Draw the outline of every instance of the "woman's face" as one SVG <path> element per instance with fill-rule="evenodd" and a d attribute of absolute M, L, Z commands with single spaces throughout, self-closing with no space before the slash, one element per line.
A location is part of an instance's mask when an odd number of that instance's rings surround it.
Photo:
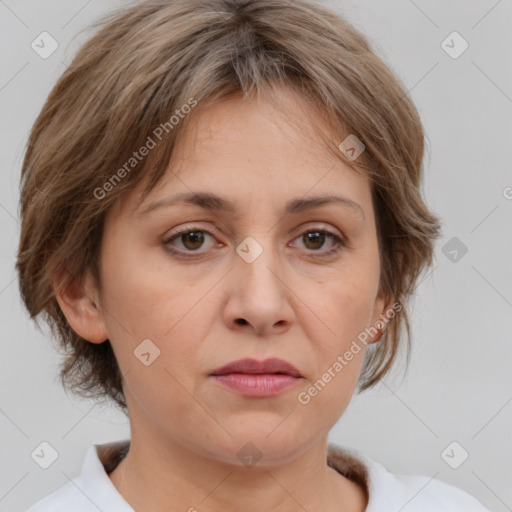
<path fill-rule="evenodd" d="M 297 118 L 296 129 L 267 103 L 232 99 L 196 112 L 193 124 L 180 143 L 164 182 L 136 209 L 137 194 L 132 193 L 109 212 L 105 225 L 101 255 L 102 295 L 102 326 L 113 347 L 123 375 L 132 431 L 162 443 L 174 443 L 199 455 L 241 464 L 245 449 L 270 464 L 290 459 L 322 440 L 346 408 L 355 389 L 365 355 L 365 344 L 336 372 L 336 364 L 363 330 L 376 322 L 384 311 L 384 304 L 377 296 L 380 270 L 376 228 L 369 180 L 343 164 L 315 142 L 315 133 L 299 100 L 292 92 L 281 91 L 280 104 Z M 278 358 L 294 365 L 302 377 L 239 376 L 235 372 L 222 378 L 212 375 L 217 368 L 244 358 L 257 359 Z M 179 194 L 207 194 L 220 198 L 216 201 L 166 203 Z M 335 201 L 308 205 L 307 200 L 332 195 L 343 196 L 358 207 Z M 309 390 L 330 369 L 331 378 L 324 378 L 316 393 Z M 143 210 L 155 201 L 165 201 L 144 214 Z M 348 242 L 346 246 L 339 243 L 337 237 Z"/>

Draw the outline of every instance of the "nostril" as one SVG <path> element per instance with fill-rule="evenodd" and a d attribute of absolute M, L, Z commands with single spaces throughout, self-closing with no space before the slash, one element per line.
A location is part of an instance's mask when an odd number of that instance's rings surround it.
<path fill-rule="evenodd" d="M 241 318 L 239 319 L 237 319 L 236 322 L 241 325 L 243 325 L 247 324 L 247 321 L 245 319 Z"/>

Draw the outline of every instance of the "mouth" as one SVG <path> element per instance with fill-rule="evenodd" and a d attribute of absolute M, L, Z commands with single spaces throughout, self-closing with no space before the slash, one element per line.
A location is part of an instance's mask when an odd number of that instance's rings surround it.
<path fill-rule="evenodd" d="M 219 384 L 236 392 L 247 396 L 260 397 L 274 396 L 285 390 L 295 386 L 303 377 L 297 368 L 287 361 L 275 358 L 271 358 L 261 361 L 247 358 L 229 363 L 226 365 L 213 371 L 210 375 Z"/>

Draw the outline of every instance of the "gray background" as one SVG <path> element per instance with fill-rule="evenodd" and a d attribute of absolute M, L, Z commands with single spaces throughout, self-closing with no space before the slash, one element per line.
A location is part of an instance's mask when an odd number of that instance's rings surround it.
<path fill-rule="evenodd" d="M 512 143 L 512 5 L 511 1 L 340 0 L 328 2 L 371 38 L 381 55 L 404 81 L 420 111 L 428 137 L 425 190 L 428 203 L 443 220 L 443 239 L 437 243 L 434 269 L 421 283 L 412 314 L 413 353 L 406 379 L 399 371 L 385 379 L 378 387 L 353 398 L 345 414 L 332 431 L 330 441 L 359 448 L 395 473 L 420 474 L 456 485 L 474 495 L 494 511 L 512 511 L 512 371 L 512 347 L 509 323 L 512 311 L 512 236 L 511 227 L 512 195 L 511 151 Z M 22 307 L 13 268 L 20 226 L 17 218 L 20 165 L 28 133 L 54 83 L 86 36 L 77 34 L 92 21 L 123 2 L 118 1 L 80 0 L 0 1 L 0 30 L 2 61 L 0 76 L 2 186 L 0 190 L 1 258 L 0 281 L 1 341 L 2 345 L 0 415 L 2 462 L 0 469 L 0 511 L 20 511 L 77 475 L 89 445 L 130 437 L 126 418 L 117 411 L 66 395 L 57 381 L 58 358 L 47 333 L 38 332 Z M 55 463 L 44 471 L 30 457 L 31 453 L 43 440 L 49 442 L 60 454 Z M 59 48 L 45 60 L 31 49 L 31 42 L 45 30 L 59 42 Z M 455 30 L 470 44 L 458 58 L 451 58 L 440 44 Z M 441 453 L 455 440 L 458 444 L 453 453 L 458 458 L 463 448 L 470 455 L 456 470 L 447 464 Z M 464 243 L 468 253 L 454 261 L 447 252 Z"/>

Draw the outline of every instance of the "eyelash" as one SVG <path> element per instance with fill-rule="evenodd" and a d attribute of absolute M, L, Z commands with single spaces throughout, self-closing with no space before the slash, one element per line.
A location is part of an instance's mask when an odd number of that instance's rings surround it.
<path fill-rule="evenodd" d="M 309 250 L 313 253 L 317 253 L 314 257 L 323 258 L 327 258 L 340 252 L 342 248 L 348 248 L 349 246 L 346 240 L 338 235 L 327 230 L 323 229 L 308 228 L 299 234 L 296 238 L 303 236 L 308 233 L 319 233 L 331 237 L 337 245 L 333 249 L 320 253 L 319 251 Z M 213 235 L 208 231 L 203 229 L 187 227 L 188 228 L 173 234 L 166 238 L 163 242 L 165 249 L 172 254 L 185 258 L 189 258 L 191 259 L 200 257 L 205 253 L 201 252 L 193 251 L 192 254 L 187 254 L 180 250 L 171 249 L 169 245 L 171 242 L 183 235 L 193 232 L 199 232 L 206 233 L 213 237 Z"/>

